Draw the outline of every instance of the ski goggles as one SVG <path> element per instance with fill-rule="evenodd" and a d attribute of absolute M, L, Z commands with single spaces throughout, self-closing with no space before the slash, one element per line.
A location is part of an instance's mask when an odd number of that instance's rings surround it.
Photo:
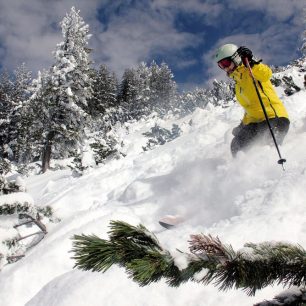
<path fill-rule="evenodd" d="M 227 58 L 225 58 L 221 60 L 218 62 L 218 66 L 222 69 L 224 69 L 230 67 L 230 66 L 233 62 L 231 58 L 229 57 Z"/>

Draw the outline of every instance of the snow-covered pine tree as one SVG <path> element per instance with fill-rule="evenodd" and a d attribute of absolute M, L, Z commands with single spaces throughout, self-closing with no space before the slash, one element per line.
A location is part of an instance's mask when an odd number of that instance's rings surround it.
<path fill-rule="evenodd" d="M 196 107 L 201 108 L 205 108 L 210 101 L 210 90 L 201 88 L 197 88 L 192 91 L 185 92 L 179 95 L 176 99 L 176 105 L 174 111 L 174 112 L 179 114 L 181 115 L 185 115 L 194 111 Z"/>
<path fill-rule="evenodd" d="M 118 105 L 117 99 L 118 83 L 117 79 L 114 73 L 110 72 L 106 65 L 100 65 L 99 70 L 94 73 L 93 86 L 93 93 L 92 97 L 88 102 L 88 106 L 89 114 L 94 118 L 101 117 L 105 113 L 107 109 L 115 107 Z"/>
<path fill-rule="evenodd" d="M 52 84 L 49 70 L 43 70 L 41 73 L 39 70 L 37 78 L 33 80 L 30 89 L 31 95 L 29 99 L 24 103 L 23 108 L 24 116 L 22 116 L 22 123 L 24 130 L 21 149 L 22 153 L 20 155 L 20 163 L 26 163 L 39 160 L 41 156 L 46 136 L 48 132 L 47 128 L 50 121 L 50 117 L 49 100 L 52 93 Z"/>
<path fill-rule="evenodd" d="M 221 80 L 221 81 L 214 80 L 213 83 L 213 87 L 210 91 L 210 99 L 213 105 L 221 105 L 225 107 L 228 105 L 229 101 L 233 100 L 234 98 L 234 83 L 229 81 L 227 82 Z"/>
<path fill-rule="evenodd" d="M 173 109 L 177 87 L 177 86 L 174 80 L 174 76 L 167 64 L 163 63 L 159 67 L 154 61 L 150 67 L 151 72 L 150 77 L 150 99 L 149 103 L 152 105 L 152 109 L 161 115 L 164 115 L 168 110 Z"/>
<path fill-rule="evenodd" d="M 25 63 L 23 63 L 19 66 L 18 66 L 16 70 L 14 70 L 14 89 L 12 99 L 15 101 L 22 101 L 22 102 L 28 99 L 29 95 L 29 86 L 31 82 L 32 78 L 32 73 L 27 67 Z"/>
<path fill-rule="evenodd" d="M 55 63 L 50 71 L 50 81 L 45 93 L 45 103 L 44 110 L 47 114 L 44 124 L 45 130 L 45 135 L 43 152 L 42 157 L 42 169 L 44 173 L 49 167 L 52 149 L 56 142 L 57 148 L 62 155 L 68 149 L 67 147 L 75 148 L 82 138 L 86 124 L 86 114 L 84 110 L 87 108 L 87 101 L 92 97 L 92 80 L 90 77 L 90 66 L 91 62 L 89 58 L 90 49 L 87 47 L 90 36 L 89 33 L 89 27 L 85 23 L 77 10 L 73 6 L 70 11 L 64 18 L 61 23 L 63 37 L 64 41 L 57 45 L 56 51 L 54 53 L 55 59 Z"/>
<path fill-rule="evenodd" d="M 149 80 L 148 79 L 149 91 L 149 95 L 148 104 L 150 105 L 151 111 L 159 108 L 159 102 L 160 104 L 159 97 L 160 93 L 159 92 L 159 86 L 160 88 L 159 81 L 159 74 L 160 68 L 155 61 L 153 61 L 148 68 L 149 68 L 150 73 L 148 74 Z"/>
<path fill-rule="evenodd" d="M 119 86 L 119 96 L 118 94 L 119 103 L 123 111 L 126 115 L 127 119 L 135 118 L 134 113 L 132 112 L 137 111 L 137 107 L 135 107 L 137 96 L 138 80 L 136 72 L 134 69 L 126 69 L 124 72 L 121 82 Z"/>
<path fill-rule="evenodd" d="M 136 101 L 134 102 L 133 109 L 133 113 L 136 115 L 136 119 L 150 114 L 152 110 L 152 107 L 149 102 L 150 102 L 151 91 L 150 86 L 151 69 L 147 65 L 144 61 L 137 67 L 136 71 L 137 79 L 137 92 Z"/>
<path fill-rule="evenodd" d="M 7 193 L 7 191 L 9 188 L 9 184 L 5 176 L 6 176 L 7 173 L 11 171 L 11 165 L 10 161 L 4 158 L 1 158 L 0 161 L 0 195 Z"/>
<path fill-rule="evenodd" d="M 194 111 L 197 106 L 196 104 L 196 100 L 195 96 L 193 92 L 187 91 L 189 92 L 184 92 L 181 94 L 179 96 L 177 100 L 177 105 L 175 111 L 175 113 L 177 113 L 181 115 L 185 115 Z"/>
<path fill-rule="evenodd" d="M 12 167 L 12 166 L 11 162 L 7 159 L 5 158 L 1 158 L 0 161 L 0 196 L 4 194 L 7 194 L 15 192 L 24 191 L 24 187 L 23 180 L 19 177 L 18 176 L 16 180 L 8 180 L 7 178 L 7 174 L 11 171 Z M 0 214 L 1 216 L 1 211 L 3 211 L 3 207 L 0 206 Z"/>
<path fill-rule="evenodd" d="M 143 114 L 143 110 L 144 106 L 141 102 L 143 98 L 142 93 L 143 92 L 142 87 L 143 82 L 140 81 L 140 76 L 139 69 L 130 68 L 132 69 L 126 69 L 123 75 L 122 80 L 119 87 L 119 93 L 118 97 L 120 105 L 123 110 L 123 112 L 127 114 L 127 119 L 139 119 Z"/>
<path fill-rule="evenodd" d="M 13 112 L 14 106 L 12 102 L 12 98 L 14 89 L 14 85 L 11 79 L 7 70 L 4 70 L 0 76 L 0 157 L 8 157 L 7 147 L 10 140 L 8 136 L 9 135 L 10 121 L 11 113 Z"/>
<path fill-rule="evenodd" d="M 205 108 L 209 102 L 208 95 L 209 90 L 208 89 L 200 88 L 196 88 L 193 92 L 193 94 L 195 98 L 195 103 L 196 107 L 201 108 Z"/>
<path fill-rule="evenodd" d="M 161 115 L 165 114 L 168 110 L 173 108 L 173 101 L 175 101 L 176 90 L 177 86 L 173 79 L 173 75 L 167 64 L 163 63 L 159 66 L 153 61 L 150 66 L 143 62 L 135 69 L 127 69 L 124 74 L 120 87 L 119 96 L 120 103 L 123 109 L 127 109 L 131 117 L 135 119 L 148 115 L 154 111 Z"/>
<path fill-rule="evenodd" d="M 12 101 L 14 105 L 14 108 L 10 116 L 10 126 L 8 135 L 10 140 L 9 146 L 12 151 L 14 155 L 14 159 L 17 163 L 30 161 L 28 159 L 24 159 L 28 144 L 28 134 L 31 123 L 29 120 L 27 110 L 26 112 L 25 106 L 26 102 L 29 97 L 30 93 L 29 91 L 31 82 L 32 74 L 28 69 L 24 63 L 14 71 L 14 88 L 12 97 Z"/>
<path fill-rule="evenodd" d="M 2 74 L 0 84 L 0 122 L 1 130 L 0 134 L 1 148 L 1 155 L 17 162 L 19 161 L 19 157 L 21 144 L 25 128 L 23 125 L 22 120 L 26 115 L 23 109 L 23 105 L 29 95 L 29 86 L 31 79 L 31 72 L 26 68 L 25 64 L 23 64 L 17 68 L 11 78 L 6 71 Z"/>

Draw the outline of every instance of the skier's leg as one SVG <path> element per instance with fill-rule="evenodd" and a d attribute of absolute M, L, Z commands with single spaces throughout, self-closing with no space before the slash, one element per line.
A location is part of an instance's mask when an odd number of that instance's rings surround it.
<path fill-rule="evenodd" d="M 281 145 L 287 133 L 288 133 L 290 122 L 287 118 L 283 117 L 279 117 L 281 118 L 273 118 L 269 119 L 269 122 L 271 126 L 273 132 L 278 145 Z M 261 138 L 263 139 L 265 144 L 268 144 L 273 145 L 273 140 L 271 136 L 271 132 L 269 130 L 268 124 L 264 121 L 258 124 L 258 130 Z"/>
<path fill-rule="evenodd" d="M 236 134 L 231 143 L 231 148 L 232 156 L 235 157 L 239 151 L 242 151 L 246 149 L 255 139 L 257 135 L 257 125 L 256 123 L 252 123 L 247 125 L 243 125 L 240 129 Z"/>
<path fill-rule="evenodd" d="M 283 141 L 289 130 L 290 122 L 287 118 L 283 117 L 279 118 L 277 118 L 277 122 L 275 128 L 272 129 L 274 130 L 277 143 L 280 145 L 284 142 Z"/>

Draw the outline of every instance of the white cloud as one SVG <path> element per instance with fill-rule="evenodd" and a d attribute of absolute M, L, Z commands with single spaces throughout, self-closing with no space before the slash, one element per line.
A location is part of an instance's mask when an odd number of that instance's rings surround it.
<path fill-rule="evenodd" d="M 300 0 L 255 0 L 257 1 L 251 0 L 236 0 L 234 4 L 236 9 L 241 9 L 245 11 L 258 10 L 263 12 L 269 16 L 275 18 L 279 21 L 284 21 L 290 18 L 299 18 L 299 14 L 306 5 L 304 1 Z M 227 0 L 229 7 L 233 1 Z"/>
<path fill-rule="evenodd" d="M 153 0 L 152 5 L 153 8 L 158 9 L 166 8 L 174 10 L 178 10 L 191 13 L 207 14 L 211 15 L 215 17 L 219 15 L 222 11 L 224 8 L 224 4 L 223 6 L 222 1 L 208 0 L 204 2 L 200 0 L 190 0 L 186 1 L 176 0 Z"/>
<path fill-rule="evenodd" d="M 112 20 L 108 27 L 107 31 L 99 34 L 97 44 L 100 45 L 100 59 L 107 59 L 108 63 L 116 72 L 120 73 L 126 68 L 133 66 L 155 54 L 179 52 L 185 47 L 196 44 L 199 40 L 194 34 L 178 32 L 174 27 L 171 19 L 167 16 L 138 10 L 134 10 L 124 17 L 120 16 Z"/>
<path fill-rule="evenodd" d="M 90 31 L 93 35 L 89 43 L 94 49 L 93 55 L 97 64 L 104 63 L 120 75 L 125 68 L 133 66 L 155 54 L 170 53 L 178 53 L 187 46 L 194 45 L 201 39 L 189 33 L 182 33 L 177 31 L 173 23 L 173 14 L 168 10 L 157 10 L 144 5 L 139 5 L 126 9 L 127 1 L 118 1 L 114 2 L 94 0 L 89 1 L 75 0 L 54 1 L 28 0 L 24 2 L 17 0 L 0 0 L 2 2 L 0 13 L 0 52 L 4 55 L 1 60 L 3 66 L 13 71 L 21 62 L 26 62 L 27 66 L 34 71 L 46 68 L 53 63 L 52 52 L 57 44 L 63 39 L 58 24 L 73 5 L 81 11 L 81 15 L 90 26 Z M 106 27 L 98 18 L 98 10 L 101 6 L 106 9 L 110 20 Z M 114 10 L 123 8 L 127 11 L 119 16 L 114 14 Z"/>
<path fill-rule="evenodd" d="M 57 0 L 53 1 L 31 0 L 24 1 L 14 0 L 7 1 L 5 0 L 0 0 L 1 5 L 0 16 L 0 51 L 3 55 L 1 58 L 1 64 L 11 71 L 23 62 L 26 62 L 27 66 L 34 71 L 46 68 L 53 63 L 53 59 L 52 52 L 56 46 L 62 39 L 61 32 L 58 24 L 74 4 L 77 9 L 81 9 L 81 14 L 83 18 L 89 20 L 95 15 L 95 10 L 102 1 L 92 0 L 87 2 L 81 0 L 73 1 L 68 0 L 62 1 Z"/>

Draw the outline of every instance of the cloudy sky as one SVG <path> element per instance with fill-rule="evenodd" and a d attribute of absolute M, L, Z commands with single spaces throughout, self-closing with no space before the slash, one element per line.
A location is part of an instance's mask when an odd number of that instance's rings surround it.
<path fill-rule="evenodd" d="M 188 89 L 197 86 L 206 86 L 211 79 L 223 77 L 223 73 L 212 60 L 212 56 L 219 45 L 230 42 L 250 47 L 256 55 L 269 64 L 282 65 L 300 56 L 301 36 L 306 27 L 303 9 L 306 5 L 304 0 L 180 0 L 25 0 L 0 0 L 0 67 L 12 71 L 24 61 L 36 77 L 37 71 L 50 66 L 54 61 L 52 52 L 62 39 L 59 23 L 73 5 L 80 10 L 80 14 L 89 25 L 91 34 L 90 45 L 93 49 L 92 57 L 96 65 L 105 64 L 121 78 L 124 69 L 134 67 L 141 61 L 149 63 L 154 60 L 158 63 L 165 61 L 172 70 L 181 89 Z"/>

